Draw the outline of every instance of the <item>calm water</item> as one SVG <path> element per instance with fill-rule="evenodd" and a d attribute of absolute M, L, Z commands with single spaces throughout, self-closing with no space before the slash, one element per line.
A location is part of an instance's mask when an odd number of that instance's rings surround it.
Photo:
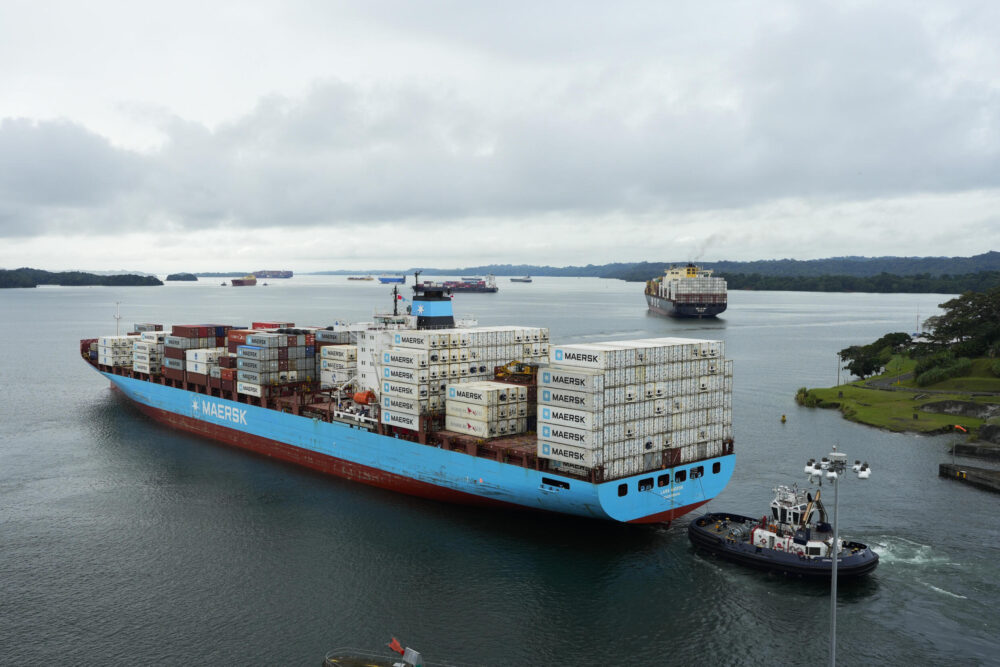
<path fill-rule="evenodd" d="M 693 554 L 686 536 L 686 519 L 668 528 L 621 526 L 554 516 L 478 510 L 424 501 L 323 476 L 173 431 L 148 420 L 109 390 L 108 384 L 78 358 L 78 339 L 114 333 L 114 302 L 121 301 L 122 321 L 249 323 L 250 319 L 287 319 L 303 325 L 368 318 L 376 302 L 388 304 L 387 287 L 332 277 L 305 276 L 248 289 L 221 288 L 215 280 L 153 288 L 50 288 L 0 291 L 4 323 L 0 352 L 0 657 L 3 664 L 213 664 L 316 665 L 333 646 L 379 647 L 394 633 L 432 660 L 479 664 L 816 664 L 827 660 L 829 589 L 784 581 Z M 792 399 L 797 386 L 829 386 L 837 380 L 836 350 L 894 331 L 912 331 L 946 296 L 731 292 L 729 310 L 716 322 L 680 322 L 646 315 L 640 285 L 605 280 L 540 278 L 527 286 L 500 281 L 498 295 L 457 295 L 456 312 L 477 315 L 481 324 L 547 325 L 558 342 L 680 335 L 723 339 L 736 368 L 734 410 L 738 463 L 732 483 L 706 509 L 763 514 L 776 484 L 802 480 L 805 459 L 826 454 L 832 446 L 872 464 L 871 481 L 847 480 L 840 498 L 841 534 L 873 544 L 883 560 L 873 577 L 857 586 L 841 587 L 838 654 L 843 664 L 992 663 L 1000 651 L 998 497 L 937 478 L 937 464 L 946 458 L 947 438 L 889 434 L 845 422 L 834 412 L 798 408 Z"/>

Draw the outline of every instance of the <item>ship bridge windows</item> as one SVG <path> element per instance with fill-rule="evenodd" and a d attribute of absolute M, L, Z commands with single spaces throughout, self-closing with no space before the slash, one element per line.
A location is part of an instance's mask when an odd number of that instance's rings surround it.
<path fill-rule="evenodd" d="M 696 479 L 702 477 L 704 474 L 704 466 L 698 466 L 690 469 L 690 475 L 691 479 Z"/>
<path fill-rule="evenodd" d="M 785 508 L 781 508 L 780 511 L 780 522 L 783 523 L 787 523 L 788 521 L 788 514 Z"/>
<path fill-rule="evenodd" d="M 657 487 L 663 487 L 668 486 L 670 482 L 670 478 L 669 474 L 664 474 L 657 477 Z"/>
<path fill-rule="evenodd" d="M 717 461 L 715 462 L 714 462 L 712 466 L 712 470 L 713 474 L 719 474 L 721 470 L 721 463 Z"/>
<path fill-rule="evenodd" d="M 652 490 L 653 486 L 653 478 L 652 477 L 639 480 L 638 484 L 638 488 L 639 492 Z"/>
<path fill-rule="evenodd" d="M 626 484 L 620 484 L 618 487 L 618 495 L 619 497 L 623 497 L 627 495 L 628 491 L 628 485 Z"/>
<path fill-rule="evenodd" d="M 686 481 L 687 477 L 687 470 L 680 470 L 675 473 L 674 478 L 675 483 L 680 483 Z"/>

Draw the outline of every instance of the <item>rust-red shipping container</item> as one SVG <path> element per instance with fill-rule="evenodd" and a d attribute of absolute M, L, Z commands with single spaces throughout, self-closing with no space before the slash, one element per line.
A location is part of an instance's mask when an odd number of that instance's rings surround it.
<path fill-rule="evenodd" d="M 184 377 L 185 371 L 177 369 L 169 368 L 165 366 L 161 369 L 164 377 L 172 380 L 179 381 L 183 381 Z"/>
<path fill-rule="evenodd" d="M 287 328 L 291 328 L 295 326 L 293 322 L 279 322 L 276 321 L 272 322 L 251 322 L 251 328 L 256 329 L 268 329 Z"/>
<path fill-rule="evenodd" d="M 207 384 L 208 375 L 196 373 L 186 372 L 186 381 L 189 383 L 201 386 L 206 386 Z"/>
<path fill-rule="evenodd" d="M 236 357 L 225 355 L 218 357 L 218 362 L 221 369 L 232 369 L 236 368 Z"/>
<path fill-rule="evenodd" d="M 195 338 L 200 337 L 199 331 L 200 327 L 193 325 L 172 325 L 171 335 L 174 336 L 186 338 Z"/>
<path fill-rule="evenodd" d="M 226 380 L 235 380 L 237 371 L 235 368 L 227 367 L 220 367 L 220 375 L 221 379 Z"/>
<path fill-rule="evenodd" d="M 280 360 L 288 360 L 288 351 L 287 347 L 278 347 L 277 350 L 277 358 Z"/>
<path fill-rule="evenodd" d="M 220 386 L 223 391 L 233 391 L 235 383 L 234 380 L 229 380 L 222 378 L 220 384 Z"/>
<path fill-rule="evenodd" d="M 208 387 L 216 389 L 221 389 L 221 378 L 209 377 L 208 382 Z"/>
<path fill-rule="evenodd" d="M 163 347 L 163 354 L 165 358 L 178 359 L 185 360 L 185 349 L 181 348 L 167 347 Z"/>
<path fill-rule="evenodd" d="M 278 365 L 278 371 L 285 371 L 289 370 L 289 362 L 287 359 L 281 360 L 279 358 Z"/>
<path fill-rule="evenodd" d="M 228 331 L 227 338 L 229 342 L 235 342 L 238 344 L 246 344 L 247 336 L 257 332 L 252 329 L 233 329 Z"/>

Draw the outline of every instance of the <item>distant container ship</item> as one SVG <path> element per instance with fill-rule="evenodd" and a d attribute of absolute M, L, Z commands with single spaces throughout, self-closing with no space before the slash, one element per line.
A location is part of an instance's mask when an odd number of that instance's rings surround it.
<path fill-rule="evenodd" d="M 242 278 L 232 279 L 230 284 L 235 287 L 238 286 L 255 286 L 257 283 L 257 276 L 253 274 L 248 274 Z"/>
<path fill-rule="evenodd" d="M 669 267 L 662 278 L 657 278 L 646 282 L 645 295 L 649 310 L 658 314 L 680 318 L 707 318 L 716 316 L 727 309 L 727 284 L 723 278 L 712 276 L 712 269 L 703 269 L 690 263 L 683 267 Z"/>
<path fill-rule="evenodd" d="M 378 278 L 379 282 L 383 284 L 405 284 L 405 275 L 380 275 Z"/>
<path fill-rule="evenodd" d="M 495 293 L 499 291 L 493 275 L 489 275 L 484 278 L 480 277 L 463 277 L 459 280 L 455 280 L 443 281 L 439 283 L 426 281 L 422 284 L 426 287 L 442 287 L 454 293 L 464 292 L 467 293 Z"/>
<path fill-rule="evenodd" d="M 293 277 L 293 271 L 289 270 L 263 270 L 261 271 L 254 271 L 253 273 L 256 278 L 265 279 L 287 279 Z"/>
<path fill-rule="evenodd" d="M 416 285 L 409 314 L 379 312 L 371 322 L 327 327 L 295 327 L 292 322 L 260 321 L 246 327 L 212 324 L 174 325 L 168 333 L 161 324 L 136 324 L 134 333 L 80 340 L 81 357 L 150 417 L 169 426 L 351 480 L 412 495 L 472 505 L 532 509 L 631 523 L 669 522 L 706 503 L 722 491 L 733 473 L 732 370 L 721 341 L 668 338 L 550 346 L 548 328 L 515 326 L 456 326 L 447 289 Z"/>

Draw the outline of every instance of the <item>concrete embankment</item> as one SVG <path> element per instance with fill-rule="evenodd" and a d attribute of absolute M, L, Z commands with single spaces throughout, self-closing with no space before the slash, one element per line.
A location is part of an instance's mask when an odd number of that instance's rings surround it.
<path fill-rule="evenodd" d="M 983 489 L 995 492 L 1000 492 L 1000 471 L 958 464 L 942 463 L 939 467 L 939 476 L 950 478 Z"/>
<path fill-rule="evenodd" d="M 960 443 L 953 446 L 954 451 L 953 453 L 959 456 L 966 456 L 994 460 L 1000 460 L 1000 446 L 993 444 Z"/>

